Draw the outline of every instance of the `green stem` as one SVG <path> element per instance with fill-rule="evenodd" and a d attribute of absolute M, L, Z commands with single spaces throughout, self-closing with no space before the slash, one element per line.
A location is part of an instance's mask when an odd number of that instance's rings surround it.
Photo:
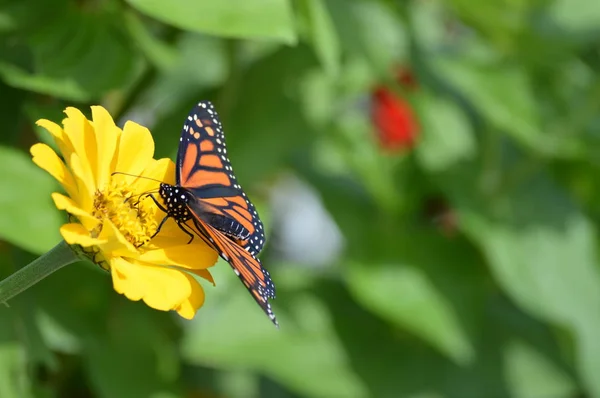
<path fill-rule="evenodd" d="M 66 242 L 62 241 L 49 251 L 29 264 L 20 269 L 0 282 L 0 303 L 5 303 L 10 299 L 32 286 L 54 272 L 69 264 L 81 260 Z"/>

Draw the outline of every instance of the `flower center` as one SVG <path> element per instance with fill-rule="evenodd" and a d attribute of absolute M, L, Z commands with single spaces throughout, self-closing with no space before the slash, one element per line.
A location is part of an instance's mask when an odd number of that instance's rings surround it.
<path fill-rule="evenodd" d="M 139 197 L 124 184 L 111 182 L 109 186 L 103 190 L 99 190 L 95 193 L 93 215 L 101 221 L 106 220 L 110 220 L 128 241 L 136 247 L 142 246 L 149 242 L 152 236 L 157 231 L 157 223 L 154 216 L 156 211 L 156 207 L 145 205 L 146 201 L 139 201 Z M 102 223 L 91 232 L 93 237 L 98 237 L 102 229 Z"/>

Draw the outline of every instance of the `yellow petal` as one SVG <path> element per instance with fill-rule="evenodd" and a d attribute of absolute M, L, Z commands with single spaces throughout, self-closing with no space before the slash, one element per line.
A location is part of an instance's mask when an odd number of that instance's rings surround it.
<path fill-rule="evenodd" d="M 135 246 L 128 241 L 114 224 L 109 220 L 105 219 L 103 222 L 103 227 L 100 233 L 99 238 L 103 240 L 103 243 L 98 246 L 104 254 L 111 256 L 137 256 L 138 251 Z"/>
<path fill-rule="evenodd" d="M 46 129 L 53 137 L 61 153 L 65 159 L 69 158 L 70 154 L 74 151 L 72 144 L 69 138 L 65 133 L 62 127 L 48 120 L 44 119 L 41 119 L 36 122 L 37 125 Z"/>
<path fill-rule="evenodd" d="M 186 271 L 194 274 L 208 281 L 214 286 L 216 286 L 214 279 L 211 274 L 207 269 L 187 269 Z"/>
<path fill-rule="evenodd" d="M 114 288 L 118 293 L 123 294 L 129 299 L 135 301 L 143 299 L 146 304 L 151 307 L 160 310 L 167 311 L 175 308 L 191 296 L 193 290 L 192 283 L 186 274 L 183 272 L 165 267 L 141 264 L 136 262 L 130 262 L 120 257 L 110 258 L 112 280 Z"/>
<path fill-rule="evenodd" d="M 57 193 L 53 193 L 52 198 L 56 206 L 60 210 L 64 210 L 73 215 L 77 217 L 84 226 L 86 230 L 90 230 L 97 226 L 100 221 L 89 213 L 78 207 L 74 201 L 67 197 L 61 194 Z"/>
<path fill-rule="evenodd" d="M 149 250 L 139 255 L 139 260 L 157 265 L 164 264 L 169 264 L 188 269 L 204 269 L 213 266 L 216 262 L 218 258 L 218 254 L 206 245 L 202 244 L 186 244 L 174 246 L 160 247 L 153 250 Z"/>
<path fill-rule="evenodd" d="M 188 279 L 191 287 L 191 294 L 177 306 L 173 308 L 179 315 L 186 319 L 193 319 L 198 309 L 204 304 L 205 298 L 204 290 L 203 289 L 198 282 L 194 279 L 190 275 L 184 274 Z"/>
<path fill-rule="evenodd" d="M 78 197 L 76 184 L 70 171 L 68 170 L 63 162 L 53 150 L 46 144 L 39 143 L 33 145 L 30 150 L 33 157 L 33 162 L 41 168 L 45 170 L 57 180 L 65 189 L 71 198 L 72 196 L 76 201 Z"/>
<path fill-rule="evenodd" d="M 90 173 L 88 168 L 87 172 L 84 165 L 85 161 L 81 161 L 77 153 L 72 153 L 68 162 L 70 166 L 73 178 L 76 183 L 77 189 L 79 193 L 78 200 L 79 207 L 87 211 L 91 211 L 93 203 L 93 199 L 96 192 L 92 175 Z"/>
<path fill-rule="evenodd" d="M 190 253 L 194 253 L 208 250 L 214 254 L 216 262 L 217 253 L 204 242 L 201 237 L 194 233 L 193 234 L 193 238 L 190 243 L 190 236 L 184 232 L 180 226 L 170 217 L 163 225 L 157 236 L 152 239 L 151 243 L 156 247 L 165 248 L 169 248 L 182 245 L 183 242 Z M 157 223 L 160 223 L 166 214 L 159 210 L 155 215 Z"/>
<path fill-rule="evenodd" d="M 174 164 L 170 159 L 165 158 L 158 160 L 153 160 L 146 166 L 145 170 L 141 173 L 141 177 L 134 180 L 132 184 L 134 191 L 140 193 L 154 191 L 158 192 L 160 182 L 164 182 L 169 183 L 169 180 L 174 178 L 175 168 Z"/>
<path fill-rule="evenodd" d="M 101 189 L 107 184 L 110 179 L 110 175 L 114 168 L 117 159 L 116 152 L 117 144 L 120 134 L 120 130 L 115 124 L 109 113 L 102 106 L 91 106 L 97 149 L 98 160 L 97 169 L 97 186 Z"/>
<path fill-rule="evenodd" d="M 138 175 L 130 175 L 116 174 L 112 177 L 114 182 L 118 183 L 122 183 L 129 186 L 132 192 L 140 198 L 145 194 L 154 194 L 158 200 L 158 191 L 161 182 L 168 180 L 168 176 L 174 172 L 174 165 L 171 160 L 166 158 L 158 160 L 150 159 L 144 171 Z M 163 213 L 161 213 L 160 217 L 156 216 L 158 223 L 162 218 Z M 144 200 L 152 200 L 149 198 L 144 198 Z"/>
<path fill-rule="evenodd" d="M 154 154 L 154 143 L 151 135 L 148 129 L 129 120 L 125 125 L 122 133 L 119 145 L 117 162 L 115 167 L 115 171 L 120 172 L 124 172 L 136 175 L 141 174 Z"/>
<path fill-rule="evenodd" d="M 175 163 L 171 159 L 167 158 L 162 158 L 157 160 L 145 170 L 143 175 L 157 179 L 163 182 L 171 185 L 175 184 Z"/>
<path fill-rule="evenodd" d="M 67 243 L 71 245 L 76 244 L 80 245 L 84 247 L 88 247 L 103 244 L 104 240 L 90 237 L 89 231 L 84 227 L 81 224 L 71 223 L 61 226 L 60 231 L 61 234 Z"/>
<path fill-rule="evenodd" d="M 82 113 L 77 109 L 69 106 L 65 111 L 68 117 L 63 122 L 65 132 L 70 138 L 75 152 L 80 159 L 80 163 L 79 167 L 81 171 L 80 177 L 86 181 L 93 187 L 91 192 L 95 192 L 97 187 L 97 158 L 98 158 L 96 141 L 94 129 Z"/>

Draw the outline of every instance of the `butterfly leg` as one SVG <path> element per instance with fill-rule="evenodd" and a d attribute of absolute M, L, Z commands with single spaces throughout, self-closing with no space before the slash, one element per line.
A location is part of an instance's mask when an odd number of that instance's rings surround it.
<path fill-rule="evenodd" d="M 168 210 L 161 204 L 158 201 L 152 194 L 147 194 L 146 198 L 147 197 L 150 197 L 161 211 L 168 214 Z"/>
<path fill-rule="evenodd" d="M 149 239 L 153 239 L 160 231 L 162 227 L 167 220 L 170 217 L 166 208 L 158 202 L 156 198 L 151 194 L 147 194 L 146 198 L 147 197 L 150 197 L 155 203 L 160 210 L 167 214 L 162 220 L 158 226 L 155 232 Z"/>
<path fill-rule="evenodd" d="M 193 241 L 194 237 L 195 237 L 193 233 L 189 231 L 188 230 L 189 227 L 184 223 L 186 222 L 179 221 L 178 224 L 179 228 L 189 236 L 190 236 L 190 239 L 187 244 L 189 244 Z"/>
<path fill-rule="evenodd" d="M 155 232 L 150 238 L 151 239 L 153 239 L 160 231 L 162 227 L 168 218 L 171 218 L 168 215 L 164 217 L 158 226 Z"/>

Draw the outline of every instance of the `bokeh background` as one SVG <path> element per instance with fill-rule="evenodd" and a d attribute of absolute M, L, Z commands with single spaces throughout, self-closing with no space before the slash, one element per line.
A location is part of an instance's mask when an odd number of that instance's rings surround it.
<path fill-rule="evenodd" d="M 261 257 L 279 289 L 274 305 L 282 329 L 276 330 L 222 260 L 213 269 L 217 287 L 205 284 L 207 300 L 192 322 L 152 309 L 114 293 L 109 275 L 89 264 L 77 263 L 57 272 L 0 309 L 0 397 L 117 398 L 391 397 L 424 398 L 600 398 L 600 281 L 598 256 L 600 217 L 600 3 L 596 0 L 369 0 L 0 0 L 0 275 L 6 276 L 60 242 L 58 228 L 67 218 L 53 207 L 49 194 L 60 187 L 30 161 L 28 146 L 51 137 L 33 124 L 40 117 L 60 122 L 65 106 L 76 106 L 89 115 L 89 104 L 105 105 L 121 126 L 128 119 L 150 127 L 155 139 L 157 157 L 174 157 L 183 120 L 196 101 L 210 98 L 222 117 L 234 170 L 266 223 L 269 244 Z"/>

